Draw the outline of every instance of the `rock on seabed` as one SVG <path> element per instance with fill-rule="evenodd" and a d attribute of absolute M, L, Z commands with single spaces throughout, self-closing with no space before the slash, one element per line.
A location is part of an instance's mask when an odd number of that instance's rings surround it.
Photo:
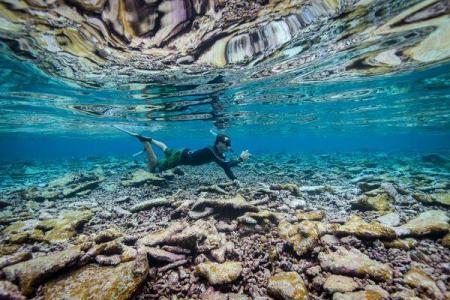
<path fill-rule="evenodd" d="M 324 290 L 328 291 L 329 293 L 340 292 L 351 292 L 358 288 L 358 285 L 354 279 L 350 277 L 339 275 L 330 275 L 326 280 L 324 286 Z"/>
<path fill-rule="evenodd" d="M 376 280 L 383 281 L 392 279 L 393 275 L 393 270 L 387 265 L 373 260 L 358 250 L 353 248 L 350 251 L 342 247 L 338 247 L 337 251 L 328 253 L 322 252 L 319 255 L 320 264 L 323 269 L 332 273 L 346 275 L 362 277 L 368 276 Z"/>
<path fill-rule="evenodd" d="M 48 200 L 54 200 L 60 197 L 65 198 L 74 196 L 79 193 L 88 192 L 97 187 L 104 179 L 104 178 L 93 173 L 82 174 L 70 173 L 60 178 L 52 181 L 47 184 L 44 188 L 40 189 L 34 187 L 29 189 L 25 190 L 23 194 L 24 198 L 31 200 L 39 201 Z"/>
<path fill-rule="evenodd" d="M 364 195 L 356 200 L 352 205 L 354 207 L 359 209 L 363 211 L 366 210 L 373 210 L 383 212 L 388 211 L 392 209 L 392 207 L 389 195 L 385 193 L 380 194 L 372 197 Z"/>
<path fill-rule="evenodd" d="M 87 209 L 83 211 L 67 211 L 63 212 L 56 218 L 39 221 L 35 220 L 21 221 L 12 224 L 3 230 L 3 233 L 7 235 L 9 239 L 13 242 L 21 243 L 30 240 L 53 242 L 62 242 L 68 240 L 76 235 L 76 230 L 91 219 L 93 217 L 93 213 Z"/>
<path fill-rule="evenodd" d="M 50 254 L 46 256 L 39 257 L 4 268 L 3 271 L 7 279 L 13 282 L 18 282 L 20 288 L 23 294 L 27 296 L 32 295 L 36 287 L 52 275 L 66 268 L 80 258 L 83 252 L 80 249 L 75 247 L 75 248 L 68 249 L 63 251 Z"/>
<path fill-rule="evenodd" d="M 447 193 L 437 193 L 433 195 L 436 202 L 440 204 L 444 205 L 448 207 L 450 206 L 450 192 L 445 192 Z"/>
<path fill-rule="evenodd" d="M 340 235 L 354 235 L 358 237 L 365 238 L 370 238 L 395 239 L 396 235 L 395 231 L 391 228 L 383 225 L 377 222 L 373 222 L 369 223 L 365 222 L 361 217 L 357 216 L 351 216 L 345 224 L 340 226 L 336 229 L 336 233 Z"/>
<path fill-rule="evenodd" d="M 448 247 L 446 248 L 450 248 L 450 233 L 447 233 L 442 239 L 441 241 L 443 246 Z"/>
<path fill-rule="evenodd" d="M 407 284 L 415 288 L 420 288 L 424 290 L 431 296 L 435 299 L 444 299 L 444 296 L 431 277 L 423 271 L 417 268 L 413 267 L 405 274 L 404 279 Z"/>
<path fill-rule="evenodd" d="M 0 283 L 0 299 L 5 300 L 26 300 L 26 297 L 21 294 L 18 287 L 12 283 L 8 281 L 5 281 L 1 280 Z"/>
<path fill-rule="evenodd" d="M 210 284 L 215 285 L 222 284 L 226 284 L 234 281 L 240 277 L 242 270 L 242 265 L 240 262 L 236 262 L 230 261 L 231 262 L 220 263 L 222 264 L 212 262 L 208 262 L 197 265 L 195 269 L 198 274 L 206 278 Z"/>
<path fill-rule="evenodd" d="M 283 300 L 307 300 L 309 295 L 306 287 L 302 279 L 298 273 L 294 272 L 281 272 L 274 275 L 269 279 L 269 283 L 267 287 L 268 293 L 276 299 Z"/>
<path fill-rule="evenodd" d="M 310 221 L 307 220 L 297 224 L 291 224 L 287 221 L 283 221 L 279 223 L 278 228 L 280 236 L 291 244 L 293 248 L 297 255 L 301 256 L 305 254 L 309 251 L 313 249 L 318 244 L 320 235 L 318 226 L 320 226 L 320 222 Z"/>
<path fill-rule="evenodd" d="M 141 260 L 140 266 L 136 266 L 136 261 L 125 262 L 113 267 L 105 266 L 100 266 L 93 264 L 87 265 L 70 273 L 64 274 L 57 278 L 46 283 L 43 287 L 44 300 L 52 300 L 56 299 L 65 300 L 123 300 L 130 299 L 138 287 L 145 279 L 148 273 L 148 264 L 146 260 Z"/>
<path fill-rule="evenodd" d="M 159 177 L 152 173 L 146 171 L 142 169 L 140 169 L 130 174 L 129 175 L 127 179 L 122 180 L 121 184 L 125 187 L 133 186 L 135 187 L 140 186 L 146 183 L 152 183 L 150 184 L 160 185 L 164 183 L 166 179 Z"/>
<path fill-rule="evenodd" d="M 375 291 L 357 291 L 359 292 L 343 293 L 345 294 L 340 293 L 336 293 L 334 294 L 332 299 L 335 300 L 383 300 L 384 298 L 381 294 Z"/>
<path fill-rule="evenodd" d="M 398 249 L 409 250 L 415 247 L 418 241 L 413 238 L 406 238 L 404 239 L 397 239 L 390 241 L 384 241 L 383 243 L 386 248 L 396 248 Z"/>
<path fill-rule="evenodd" d="M 398 213 L 389 213 L 385 215 L 383 215 L 377 218 L 377 222 L 378 220 L 381 224 L 392 227 L 397 226 L 400 224 L 400 217 Z"/>
<path fill-rule="evenodd" d="M 154 207 L 163 206 L 168 206 L 172 203 L 169 199 L 161 197 L 163 198 L 161 198 L 151 199 L 140 202 L 134 205 L 130 208 L 130 211 L 134 213 L 137 212 L 150 209 Z"/>
<path fill-rule="evenodd" d="M 412 236 L 424 236 L 434 234 L 446 234 L 449 230 L 449 218 L 447 212 L 439 210 L 432 210 L 421 213 L 418 217 L 411 220 L 398 228 L 406 230 Z"/>

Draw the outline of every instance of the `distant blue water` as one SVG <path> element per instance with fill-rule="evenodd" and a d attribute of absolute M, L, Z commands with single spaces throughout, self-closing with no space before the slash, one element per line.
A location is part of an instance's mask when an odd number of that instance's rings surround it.
<path fill-rule="evenodd" d="M 353 135 L 342 135 L 331 134 L 327 136 L 321 135 L 308 135 L 299 133 L 290 137 L 286 136 L 262 135 L 235 135 L 231 134 L 235 156 L 245 149 L 256 155 L 276 152 L 317 154 L 359 152 L 388 152 L 409 154 L 422 153 L 442 153 L 449 156 L 450 142 L 450 133 L 398 134 L 374 134 L 367 132 Z M 0 156 L 2 161 L 20 161 L 83 158 L 91 156 L 104 156 L 111 155 L 127 157 L 133 160 L 132 154 L 141 150 L 142 146 L 136 139 L 126 136 L 118 138 L 88 138 L 80 136 L 76 137 L 28 135 L 19 136 L 15 135 L 1 135 L 0 140 Z M 153 136 L 163 141 L 170 147 L 176 148 L 187 147 L 191 149 L 196 149 L 213 143 L 213 136 L 205 131 L 203 136 L 193 139 L 181 135 L 176 137 L 162 136 L 155 134 Z M 146 159 L 145 155 L 141 155 L 139 159 Z"/>

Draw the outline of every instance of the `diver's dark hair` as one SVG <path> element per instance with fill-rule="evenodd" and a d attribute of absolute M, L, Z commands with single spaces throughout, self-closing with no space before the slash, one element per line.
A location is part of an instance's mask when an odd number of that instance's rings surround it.
<path fill-rule="evenodd" d="M 218 134 L 216 137 L 216 139 L 214 145 L 217 145 L 219 141 L 220 142 L 224 143 L 230 146 L 231 146 L 231 141 L 230 137 L 224 134 Z"/>

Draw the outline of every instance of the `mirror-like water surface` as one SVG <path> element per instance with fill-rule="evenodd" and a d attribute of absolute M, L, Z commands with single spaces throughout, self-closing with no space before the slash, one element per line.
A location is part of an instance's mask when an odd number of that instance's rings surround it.
<path fill-rule="evenodd" d="M 128 1 L 122 6 L 103 1 L 51 1 L 46 3 L 3 1 L 0 16 L 1 51 L 0 128 L 2 133 L 21 133 L 118 135 L 108 127 L 112 124 L 128 125 L 137 129 L 177 134 L 182 131 L 194 136 L 212 128 L 254 133 L 291 135 L 300 132 L 349 132 L 365 130 L 404 132 L 447 131 L 449 126 L 449 64 L 449 6 L 447 1 L 316 1 L 301 3 L 285 1 L 251 2 L 242 5 L 200 1 L 192 7 L 175 4 L 164 10 L 164 2 L 157 4 Z M 159 7 L 153 19 L 138 11 L 152 11 L 153 6 Z M 175 24 L 185 24 L 182 31 Z"/>

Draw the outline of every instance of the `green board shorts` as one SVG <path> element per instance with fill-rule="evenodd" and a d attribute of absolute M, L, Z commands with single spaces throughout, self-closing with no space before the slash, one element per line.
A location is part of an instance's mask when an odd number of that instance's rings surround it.
<path fill-rule="evenodd" d="M 167 148 L 164 152 L 164 158 L 158 161 L 157 165 L 152 169 L 152 172 L 161 172 L 166 170 L 171 169 L 181 164 L 183 153 L 185 150 L 185 148 L 177 149 L 173 149 Z"/>

